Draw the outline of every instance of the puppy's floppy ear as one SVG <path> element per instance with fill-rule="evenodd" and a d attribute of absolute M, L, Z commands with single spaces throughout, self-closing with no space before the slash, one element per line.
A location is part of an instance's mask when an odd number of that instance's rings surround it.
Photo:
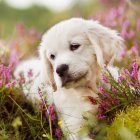
<path fill-rule="evenodd" d="M 102 68 L 105 65 L 111 64 L 113 62 L 115 55 L 117 55 L 120 48 L 123 44 L 123 39 L 119 36 L 117 32 L 101 25 L 96 21 L 89 20 L 88 22 L 87 20 L 87 34 L 90 41 L 95 52 L 97 60 L 97 62 Z"/>
<path fill-rule="evenodd" d="M 53 73 L 53 69 L 51 64 L 48 59 L 46 55 L 46 47 L 45 49 L 46 46 L 42 45 L 44 44 L 41 44 L 39 52 L 40 54 L 41 64 L 42 62 L 41 66 L 42 65 L 41 71 L 41 75 L 43 79 L 43 82 L 47 83 L 48 85 L 52 87 L 53 91 L 56 91 L 56 85 L 54 79 Z"/>

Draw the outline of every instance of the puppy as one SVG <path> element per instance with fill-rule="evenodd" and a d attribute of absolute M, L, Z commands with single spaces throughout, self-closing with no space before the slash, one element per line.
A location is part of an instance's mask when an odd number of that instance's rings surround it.
<path fill-rule="evenodd" d="M 19 65 L 15 72 L 16 77 L 21 70 L 25 71 L 28 69 L 33 69 L 33 72 L 38 73 L 37 82 L 35 81 L 31 88 L 31 94 L 29 94 L 30 98 L 34 101 L 37 94 L 37 89 L 40 84 L 44 82 L 47 86 L 49 100 L 54 103 L 56 107 L 59 120 L 62 120 L 62 124 L 61 126 L 64 134 L 68 140 L 86 140 L 90 139 L 88 131 L 83 134 L 80 133 L 80 131 L 85 125 L 87 120 L 84 116 L 87 112 L 95 116 L 97 111 L 98 104 L 92 104 L 88 98 L 90 96 L 97 100 L 98 100 L 97 89 L 97 85 L 101 73 L 101 69 L 106 65 L 109 66 L 113 61 L 114 57 L 118 52 L 120 46 L 122 45 L 123 41 L 116 31 L 110 29 L 101 25 L 96 21 L 89 20 L 85 20 L 80 18 L 71 18 L 73 19 L 66 20 L 59 23 L 54 26 L 43 35 L 40 47 L 39 48 L 40 59 L 36 60 L 32 60 L 26 61 Z M 96 123 L 96 120 L 93 122 Z M 27 92 L 24 93 L 28 94 Z"/>

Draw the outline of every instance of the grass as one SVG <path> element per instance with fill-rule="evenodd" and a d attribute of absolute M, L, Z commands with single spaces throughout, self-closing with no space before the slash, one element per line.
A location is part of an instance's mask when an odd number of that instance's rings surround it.
<path fill-rule="evenodd" d="M 44 116 L 43 112 L 41 112 L 33 107 L 31 103 L 25 99 L 25 97 L 20 95 L 16 93 L 17 94 L 13 93 L 12 95 L 2 95 L 4 94 L 0 93 L 0 105 L 1 106 L 0 111 L 0 139 L 5 140 L 9 139 L 16 140 L 29 140 L 33 139 L 35 140 L 39 140 L 48 139 L 42 136 L 46 136 L 48 134 L 45 132 L 49 132 L 49 125 L 48 121 Z"/>

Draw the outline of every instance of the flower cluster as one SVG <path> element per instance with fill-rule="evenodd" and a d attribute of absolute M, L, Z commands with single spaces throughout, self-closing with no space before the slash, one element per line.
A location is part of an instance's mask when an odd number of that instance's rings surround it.
<path fill-rule="evenodd" d="M 11 91 L 12 90 L 16 87 L 17 82 L 14 78 L 13 80 L 12 73 L 12 66 L 8 65 L 10 66 L 6 66 L 2 64 L 0 64 L 0 92 L 5 93 L 4 91 L 7 90 Z"/>
<path fill-rule="evenodd" d="M 135 103 L 139 100 L 140 88 L 140 69 L 139 71 L 140 59 L 140 44 L 139 40 L 140 34 L 140 18 L 138 12 L 139 6 L 140 4 L 138 0 L 134 2 L 121 0 L 120 2 L 116 1 L 100 0 L 101 4 L 105 5 L 107 7 L 103 12 L 99 12 L 93 16 L 91 18 L 99 20 L 100 22 L 106 26 L 116 29 L 120 32 L 120 34 L 125 41 L 125 46 L 122 46 L 120 53 L 120 59 L 116 61 L 115 62 L 115 66 L 116 65 L 120 68 L 124 68 L 120 71 L 119 75 L 118 80 L 115 80 L 110 73 L 111 72 L 106 71 L 102 77 L 102 81 L 108 86 L 101 86 L 99 89 L 101 100 L 98 111 L 98 117 L 100 120 L 109 118 L 109 119 L 114 117 L 115 113 L 114 112 L 118 111 L 128 105 L 128 104 Z M 130 67 L 127 70 L 126 67 Z"/>
<path fill-rule="evenodd" d="M 120 53 L 120 61 L 118 65 L 120 67 L 127 67 L 132 61 L 136 59 L 139 60 L 140 52 L 140 41 L 139 43 L 140 35 L 140 18 L 138 13 L 137 15 L 137 11 L 139 8 L 139 1 L 137 5 L 133 5 L 136 3 L 133 3 L 133 4 L 127 1 L 122 0 L 118 2 L 119 1 L 115 1 L 101 0 L 101 3 L 106 5 L 107 9 L 106 8 L 103 12 L 99 12 L 90 18 L 94 19 L 93 20 L 97 19 L 98 20 L 103 24 L 108 27 L 114 28 L 115 29 L 119 31 L 121 36 L 124 38 L 125 42 L 125 46 L 122 46 Z M 127 61 L 122 61 L 122 60 L 126 60 Z M 135 10 L 134 8 L 133 6 L 135 6 Z M 120 63 L 121 61 L 121 65 Z M 112 5 L 113 4 L 115 5 Z"/>
<path fill-rule="evenodd" d="M 0 40 L 0 63 L 7 64 L 5 65 L 12 64 L 17 64 L 19 61 L 20 60 L 27 57 L 28 56 L 31 51 L 34 57 L 36 55 L 35 48 L 36 47 L 38 46 L 38 43 L 41 37 L 41 33 L 38 32 L 35 28 L 27 29 L 26 29 L 24 25 L 18 22 L 15 28 L 15 32 L 16 31 L 10 40 Z"/>
<path fill-rule="evenodd" d="M 55 105 L 53 104 L 49 104 L 47 103 L 47 99 L 45 99 L 43 95 L 43 90 L 42 92 L 41 88 L 38 88 L 38 92 L 40 99 L 40 110 L 49 121 L 50 132 L 50 136 L 47 138 L 51 137 L 52 138 L 54 137 L 58 139 L 59 140 L 60 140 L 64 137 L 63 136 L 62 132 L 58 124 L 58 119 L 56 114 Z"/>
<path fill-rule="evenodd" d="M 98 113 L 98 117 L 100 120 L 104 119 L 113 118 L 115 114 L 114 112 L 118 111 L 123 108 L 124 108 L 128 105 L 133 104 L 137 104 L 140 99 L 140 70 L 137 62 L 135 60 L 130 66 L 128 69 L 122 69 L 119 74 L 118 80 L 115 80 L 109 71 L 106 71 L 104 74 L 102 79 L 105 86 L 99 88 L 99 95 L 101 99 L 99 104 Z"/>

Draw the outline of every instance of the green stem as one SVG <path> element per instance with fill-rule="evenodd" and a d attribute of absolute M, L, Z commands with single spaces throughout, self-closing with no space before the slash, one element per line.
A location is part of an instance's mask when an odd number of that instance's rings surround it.
<path fill-rule="evenodd" d="M 51 117 L 49 113 L 48 112 L 49 122 L 49 126 L 50 130 L 51 140 L 53 140 L 52 132 L 52 128 Z M 48 109 L 45 103 L 46 102 L 44 102 L 46 110 L 48 111 Z"/>
<path fill-rule="evenodd" d="M 18 107 L 24 114 L 32 120 L 36 121 L 40 121 L 38 120 L 33 118 L 28 115 L 18 104 L 11 96 L 8 96 Z"/>
<path fill-rule="evenodd" d="M 43 130 L 47 137 L 47 135 L 48 135 L 45 129 L 44 128 L 42 121 L 42 111 L 41 113 L 41 126 Z"/>

